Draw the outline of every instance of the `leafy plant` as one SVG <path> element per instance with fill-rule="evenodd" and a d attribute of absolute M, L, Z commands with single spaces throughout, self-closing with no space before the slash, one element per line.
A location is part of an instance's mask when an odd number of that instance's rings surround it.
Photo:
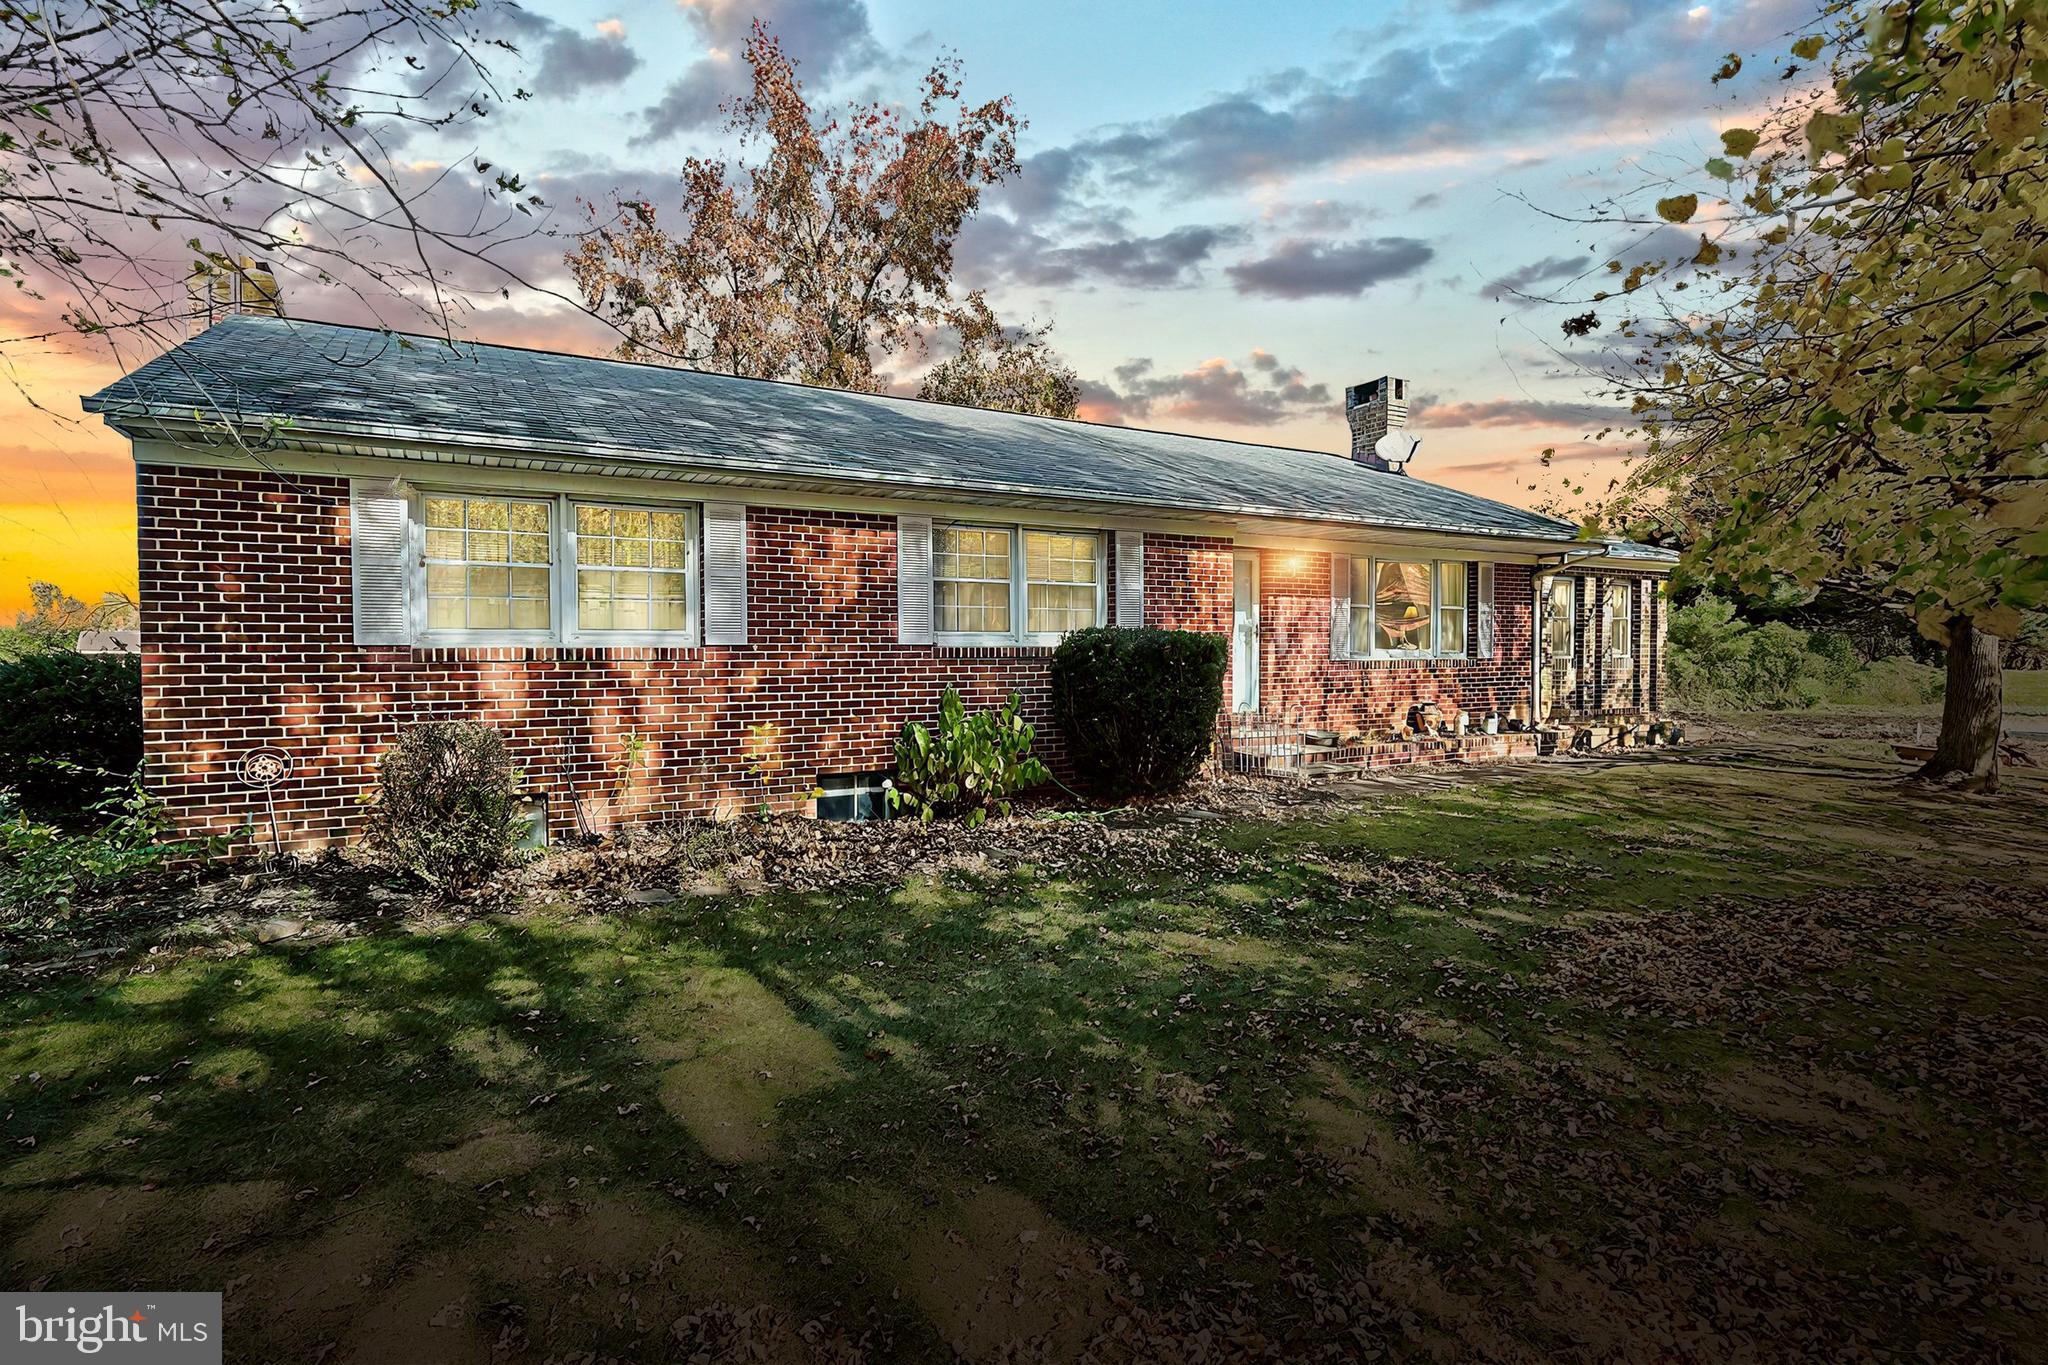
<path fill-rule="evenodd" d="M 635 788 L 639 771 L 645 762 L 650 745 L 646 737 L 636 732 L 629 732 L 622 738 L 619 756 L 613 769 L 615 795 L 622 804 L 629 801 Z"/>
<path fill-rule="evenodd" d="M 379 789 L 374 802 L 371 840 L 396 866 L 435 887 L 460 888 L 480 881 L 508 861 L 519 837 L 515 798 L 517 775 L 500 732 L 476 721 L 424 722 L 404 729 L 379 763 Z"/>
<path fill-rule="evenodd" d="M 1035 729 L 1021 718 L 1022 696 L 1013 692 L 1002 711 L 967 714 L 958 692 L 949 685 L 942 695 L 938 725 L 935 730 L 915 721 L 906 721 L 896 743 L 897 772 L 887 798 L 892 811 L 906 807 L 924 821 L 962 816 L 972 825 L 984 822 L 990 810 L 1007 815 L 1012 794 L 1050 780 L 1050 772 L 1031 752 Z"/>
<path fill-rule="evenodd" d="M 175 862 L 217 855 L 225 845 L 225 839 L 166 840 L 172 824 L 163 803 L 144 790 L 139 767 L 122 788 L 89 807 L 100 823 L 82 834 L 33 818 L 22 808 L 14 794 L 0 789 L 0 918 L 65 911 L 81 896 L 104 890 L 138 873 Z"/>
<path fill-rule="evenodd" d="M 0 787 L 13 788 L 23 806 L 61 821 L 86 817 L 108 788 L 120 785 L 142 760 L 141 675 L 139 659 L 127 655 L 88 655 L 55 650 L 0 664 Z"/>
<path fill-rule="evenodd" d="M 1743 675 L 1745 698 L 1753 704 L 1774 707 L 1796 704 L 1810 705 L 1820 700 L 1819 659 L 1810 651 L 1805 634 L 1781 622 L 1767 622 L 1750 633 Z"/>
<path fill-rule="evenodd" d="M 1070 633 L 1056 649 L 1050 668 L 1054 711 L 1079 776 L 1090 789 L 1112 797 L 1173 791 L 1194 777 L 1210 752 L 1228 659 L 1228 643 L 1222 635 L 1155 629 L 1094 628 Z"/>
<path fill-rule="evenodd" d="M 771 793 L 784 768 L 780 727 L 773 722 L 764 721 L 748 727 L 743 754 L 743 768 L 756 785 L 758 796 L 758 813 L 765 820 L 772 812 Z"/>

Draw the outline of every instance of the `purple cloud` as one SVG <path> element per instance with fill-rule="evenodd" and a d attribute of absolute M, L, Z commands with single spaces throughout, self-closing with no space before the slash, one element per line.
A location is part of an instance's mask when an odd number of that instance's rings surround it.
<path fill-rule="evenodd" d="M 1218 356 L 1177 374 L 1158 374 L 1151 358 L 1135 359 L 1115 368 L 1113 384 L 1092 380 L 1082 384 L 1081 413 L 1091 420 L 1120 423 L 1155 418 L 1245 426 L 1270 426 L 1319 409 L 1336 413 L 1334 397 L 1326 383 L 1307 383 L 1300 369 L 1284 364 L 1264 349 L 1254 349 L 1245 368 L 1236 367 Z"/>
<path fill-rule="evenodd" d="M 723 104 L 747 90 L 752 76 L 741 55 L 756 19 L 764 22 L 799 68 L 799 74 L 808 82 L 825 84 L 881 65 L 887 57 L 874 35 L 864 0 L 688 0 L 682 7 L 708 54 L 689 64 L 654 105 L 644 111 L 644 127 L 630 140 L 635 146 L 653 143 L 683 132 L 716 125 Z"/>
<path fill-rule="evenodd" d="M 1238 292 L 1287 299 L 1321 296 L 1356 296 L 1373 285 L 1414 273 L 1429 263 L 1435 256 L 1434 248 L 1419 240 L 1402 236 L 1329 243 L 1299 237 L 1284 241 L 1267 256 L 1241 262 L 1226 269 Z"/>

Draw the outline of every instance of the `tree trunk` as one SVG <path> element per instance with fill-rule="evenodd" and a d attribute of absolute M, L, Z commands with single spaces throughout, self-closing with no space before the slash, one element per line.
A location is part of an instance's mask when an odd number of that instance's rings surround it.
<path fill-rule="evenodd" d="M 1934 756 L 1915 775 L 1915 781 L 1938 783 L 1961 791 L 1996 792 L 1999 784 L 1999 747 L 2002 724 L 2002 674 L 1999 638 L 1979 630 L 1966 618 L 1951 620 L 1942 723 Z"/>

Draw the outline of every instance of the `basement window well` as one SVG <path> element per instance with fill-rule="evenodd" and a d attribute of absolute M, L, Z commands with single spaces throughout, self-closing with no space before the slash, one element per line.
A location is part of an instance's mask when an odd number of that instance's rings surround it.
<path fill-rule="evenodd" d="M 817 781 L 816 816 L 822 821 L 859 822 L 887 819 L 889 815 L 884 785 L 890 774 L 883 772 L 822 774 Z"/>

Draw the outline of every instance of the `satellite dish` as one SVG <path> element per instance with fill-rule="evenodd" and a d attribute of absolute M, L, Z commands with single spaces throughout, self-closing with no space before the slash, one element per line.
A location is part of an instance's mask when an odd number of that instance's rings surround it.
<path fill-rule="evenodd" d="M 1420 444 L 1420 438 L 1403 429 L 1394 429 L 1379 438 L 1374 447 L 1376 455 L 1394 471 L 1400 471 L 1413 457 Z"/>

